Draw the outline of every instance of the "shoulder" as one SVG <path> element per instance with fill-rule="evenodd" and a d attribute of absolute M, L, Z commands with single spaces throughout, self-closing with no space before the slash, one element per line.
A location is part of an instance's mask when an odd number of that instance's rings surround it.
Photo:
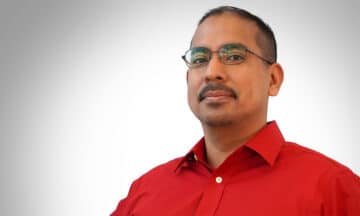
<path fill-rule="evenodd" d="M 337 161 L 319 152 L 314 150 L 292 142 L 287 142 L 283 147 L 279 155 L 279 165 L 284 167 L 289 166 L 287 167 L 297 173 L 301 177 L 303 181 L 310 179 L 317 181 L 317 187 L 327 193 L 330 192 L 334 192 L 334 189 L 340 187 L 344 190 L 348 188 L 352 190 L 356 189 L 359 196 L 360 192 L 360 179 L 351 169 Z"/>
<path fill-rule="evenodd" d="M 292 142 L 286 142 L 283 146 L 278 156 L 276 164 L 277 168 L 290 174 L 291 175 L 301 179 L 305 182 L 312 182 L 320 186 L 328 187 L 333 186 L 336 184 L 348 182 L 354 182 L 355 185 L 360 183 L 359 177 L 349 168 L 343 164 L 317 151 Z"/>
<path fill-rule="evenodd" d="M 152 193 L 156 190 L 162 185 L 166 185 L 166 180 L 174 174 L 175 174 L 175 170 L 177 166 L 181 161 L 184 157 L 180 157 L 159 165 L 155 167 L 148 171 L 132 182 L 130 188 L 126 197 L 120 201 L 116 209 L 112 214 L 112 216 L 128 215 L 139 201 L 141 197 L 145 197 Z"/>
<path fill-rule="evenodd" d="M 311 170 L 311 168 L 317 169 L 321 169 L 325 172 L 340 172 L 338 173 L 350 171 L 350 169 L 344 165 L 337 161 L 315 150 L 298 144 L 293 142 L 287 142 L 283 147 L 282 151 L 280 153 L 280 159 L 287 160 L 297 163 L 302 166 L 306 166 L 307 168 Z"/>
<path fill-rule="evenodd" d="M 318 187 L 323 189 L 325 191 L 334 191 L 328 189 L 338 187 L 340 187 L 343 189 L 347 188 L 356 189 L 360 195 L 360 179 L 351 169 L 337 161 L 319 152 L 292 142 L 287 142 L 281 152 L 280 160 L 283 160 L 283 164 L 286 163 L 293 169 L 301 175 L 303 175 L 302 179 L 315 179 Z"/>
<path fill-rule="evenodd" d="M 159 182 L 163 182 L 164 181 L 168 178 L 174 175 L 175 175 L 175 171 L 180 162 L 185 158 L 183 157 L 179 157 L 158 165 L 147 171 L 134 181 L 132 187 L 136 187 L 137 188 L 150 185 L 150 184 L 154 183 L 159 184 Z"/>

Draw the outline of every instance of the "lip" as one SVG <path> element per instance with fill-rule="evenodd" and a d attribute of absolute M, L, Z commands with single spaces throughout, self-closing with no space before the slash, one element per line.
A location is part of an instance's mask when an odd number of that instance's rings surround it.
<path fill-rule="evenodd" d="M 204 96 L 207 97 L 224 97 L 222 96 L 230 97 L 231 95 L 231 93 L 226 91 L 220 90 L 210 90 L 206 92 Z"/>
<path fill-rule="evenodd" d="M 224 85 L 207 84 L 204 88 L 203 87 L 200 91 L 198 95 L 198 101 L 200 102 L 204 100 L 218 101 L 227 100 L 230 98 L 235 99 L 237 99 L 237 95 L 235 91 L 231 88 Z"/>
<path fill-rule="evenodd" d="M 209 90 L 211 91 L 207 91 L 204 95 L 204 97 L 203 99 L 210 102 L 220 102 L 226 100 L 230 98 L 233 98 L 232 94 L 229 92 L 221 90 Z"/>

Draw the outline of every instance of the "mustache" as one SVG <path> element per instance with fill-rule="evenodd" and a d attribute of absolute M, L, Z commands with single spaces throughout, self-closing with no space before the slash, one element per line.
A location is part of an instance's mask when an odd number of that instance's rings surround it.
<path fill-rule="evenodd" d="M 199 102 L 203 100 L 206 96 L 205 96 L 208 91 L 210 91 L 219 90 L 224 91 L 230 94 L 233 98 L 237 99 L 238 97 L 238 96 L 235 91 L 231 88 L 223 85 L 215 84 L 209 84 L 202 88 L 198 95 L 198 100 Z"/>

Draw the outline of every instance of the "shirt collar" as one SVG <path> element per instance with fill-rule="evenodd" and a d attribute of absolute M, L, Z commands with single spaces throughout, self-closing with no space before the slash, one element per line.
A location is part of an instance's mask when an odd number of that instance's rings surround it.
<path fill-rule="evenodd" d="M 244 145 L 245 148 L 249 148 L 255 152 L 266 161 L 269 165 L 273 166 L 276 160 L 276 159 L 280 152 L 281 148 L 285 141 L 285 140 L 276 122 L 277 121 L 271 121 L 266 124 L 259 132 Z M 176 167 L 175 171 L 177 171 L 180 167 L 185 166 L 189 164 L 189 162 L 196 161 L 200 161 L 205 162 L 205 141 L 203 136 L 196 144 L 179 162 Z"/>
<path fill-rule="evenodd" d="M 259 154 L 269 165 L 273 166 L 276 160 L 276 159 L 280 152 L 282 146 L 285 142 L 285 140 L 276 122 L 277 121 L 272 121 L 268 123 L 267 123 L 265 127 L 264 127 L 251 139 L 245 144 L 245 146 L 251 149 Z"/>

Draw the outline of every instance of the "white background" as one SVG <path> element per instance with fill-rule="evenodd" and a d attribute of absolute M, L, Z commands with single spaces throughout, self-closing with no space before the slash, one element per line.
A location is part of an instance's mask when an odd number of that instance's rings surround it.
<path fill-rule="evenodd" d="M 0 205 L 0 215 L 66 216 L 81 215 L 87 216 L 108 215 L 114 210 L 119 200 L 125 196 L 132 181 L 154 166 L 186 153 L 202 135 L 200 125 L 187 107 L 185 74 L 186 68 L 180 57 L 187 50 L 198 19 L 209 9 L 216 6 L 227 4 L 245 8 L 260 16 L 273 27 L 279 45 L 279 61 L 285 69 L 285 81 L 279 96 L 271 99 L 269 120 L 276 119 L 286 138 L 319 151 L 341 162 L 360 174 L 359 99 L 360 87 L 359 54 L 360 4 L 358 0 L 336 1 L 256 1 L 252 0 L 236 1 L 194 1 L 190 0 L 174 1 L 109 1 L 1 0 L 0 5 Z"/>

